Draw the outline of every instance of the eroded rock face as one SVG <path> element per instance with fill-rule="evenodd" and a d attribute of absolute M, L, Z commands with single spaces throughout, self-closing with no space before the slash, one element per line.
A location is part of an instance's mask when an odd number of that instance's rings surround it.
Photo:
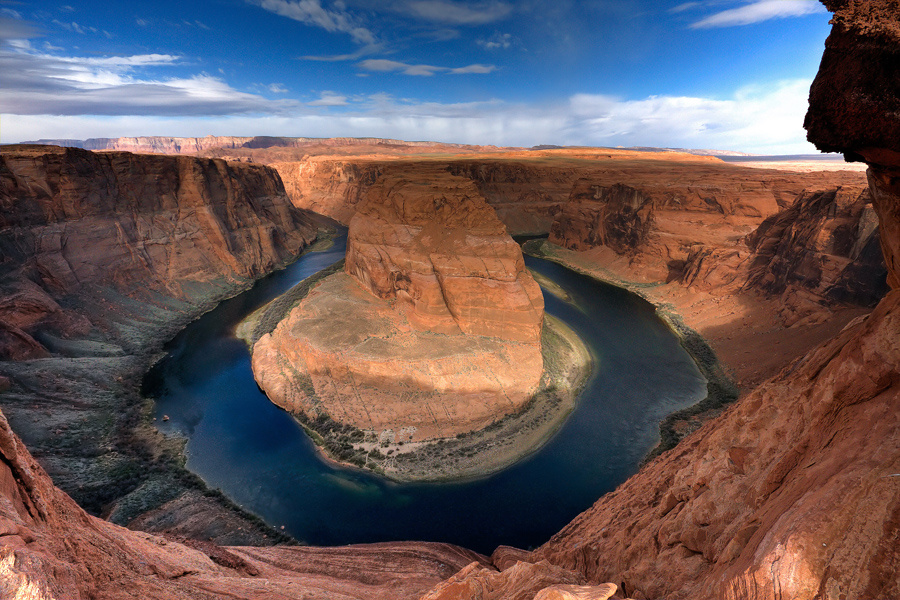
<path fill-rule="evenodd" d="M 373 297 L 345 272 L 328 277 L 278 325 L 275 331 L 262 337 L 253 348 L 253 370 L 257 381 L 273 402 L 292 412 L 314 419 L 326 415 L 337 422 L 373 432 L 379 438 L 406 442 L 448 437 L 484 428 L 506 414 L 514 412 L 529 400 L 540 380 L 543 365 L 539 346 L 484 336 L 436 333 L 410 327 L 410 321 L 387 301 Z"/>
<path fill-rule="evenodd" d="M 751 261 L 748 284 L 773 295 L 800 295 L 805 290 L 824 301 L 843 302 L 872 307 L 888 291 L 885 282 L 886 271 L 879 243 L 878 219 L 871 205 L 868 189 L 861 194 L 856 190 L 839 189 L 802 194 L 790 208 L 766 220 L 748 239 L 748 245 L 755 254 Z"/>
<path fill-rule="evenodd" d="M 595 184 L 588 179 L 580 179 L 573 187 L 569 200 L 555 218 L 551 227 L 549 241 L 573 250 L 584 250 L 598 246 L 606 246 L 621 256 L 633 253 L 645 242 L 650 231 L 653 211 L 652 200 L 640 190 L 619 183 L 609 187 Z"/>
<path fill-rule="evenodd" d="M 260 338 L 253 348 L 253 371 L 258 382 L 275 404 L 311 419 L 326 417 L 385 439 L 407 442 L 445 438 L 481 429 L 524 406 L 536 391 L 544 369 L 540 344 L 544 305 L 540 288 L 524 267 L 522 252 L 470 181 L 426 169 L 421 179 L 410 179 L 416 172 L 382 177 L 370 190 L 350 222 L 345 273 L 332 274 L 309 293 L 271 333 Z"/>
<path fill-rule="evenodd" d="M 900 210 L 895 157 L 899 137 L 890 134 L 897 122 L 898 77 L 893 76 L 900 20 L 897 2 L 826 2 L 836 11 L 835 25 L 812 96 L 807 124 L 811 139 L 825 149 L 838 150 L 870 161 L 869 178 L 891 290 L 867 318 L 860 320 L 756 390 L 597 503 L 536 552 L 535 556 L 583 573 L 593 581 L 621 576 L 626 592 L 664 598 L 887 598 L 900 596 L 900 505 L 896 477 L 900 464 L 900 293 L 897 289 Z M 809 206 L 824 199 L 808 198 L 799 205 Z"/>
<path fill-rule="evenodd" d="M 415 328 L 440 333 L 478 335 L 532 343 L 539 342 L 543 313 L 543 299 L 538 285 L 525 269 L 520 248 L 508 235 L 505 228 L 471 182 L 460 178 L 446 176 L 439 180 L 414 181 L 403 177 L 385 177 L 369 191 L 368 199 L 351 219 L 346 270 L 376 296 L 409 305 L 409 321 Z"/>
<path fill-rule="evenodd" d="M 336 160 L 332 158 L 311 157 L 304 161 L 272 163 L 272 167 L 277 170 L 294 205 L 328 216 L 345 225 L 349 223 L 359 204 L 365 197 L 369 187 L 373 186 L 385 168 L 381 163 L 356 160 Z"/>
<path fill-rule="evenodd" d="M 144 533 L 131 531 L 88 515 L 55 486 L 12 431 L 0 411 L 0 597 L 85 600 L 89 598 L 123 599 L 136 597 L 161 600 L 229 597 L 245 599 L 320 598 L 372 600 L 415 599 L 432 587 L 469 564 L 490 566 L 487 558 L 448 544 L 406 542 L 332 548 L 285 547 L 221 547 L 208 542 L 179 543 Z"/>
<path fill-rule="evenodd" d="M 141 509 L 157 506 L 152 490 L 164 490 L 165 500 L 200 491 L 172 475 L 173 464 L 164 441 L 141 413 L 140 380 L 167 339 L 217 302 L 249 286 L 254 279 L 292 259 L 318 232 L 309 214 L 292 207 L 273 169 L 187 157 L 145 156 L 122 153 L 95 154 L 84 150 L 31 146 L 5 146 L 0 149 L 0 337 L 0 372 L 6 388 L 0 401 L 7 416 L 39 456 L 55 481 L 89 510 L 128 524 Z M 172 512 L 166 521 L 148 525 L 235 543 L 266 543 L 273 531 L 250 523 L 220 499 L 206 498 L 204 508 L 193 513 L 234 525 L 232 531 L 209 531 L 184 510 Z"/>
<path fill-rule="evenodd" d="M 12 358 L 36 355 L 35 344 L 23 337 L 41 333 L 64 337 L 82 336 L 90 330 L 92 317 L 103 318 L 103 308 L 87 301 L 79 311 L 61 309 L 58 302 L 66 298 L 88 296 L 106 289 L 145 299 L 152 290 L 182 299 L 203 289 L 220 289 L 252 280 L 289 259 L 316 236 L 316 226 L 305 213 L 289 205 L 274 173 L 265 167 L 186 157 L 140 156 L 124 153 L 96 154 L 82 150 L 35 146 L 6 146 L 0 152 L 0 245 L 5 259 L 0 271 L 0 319 L 7 334 L 0 355 Z"/>

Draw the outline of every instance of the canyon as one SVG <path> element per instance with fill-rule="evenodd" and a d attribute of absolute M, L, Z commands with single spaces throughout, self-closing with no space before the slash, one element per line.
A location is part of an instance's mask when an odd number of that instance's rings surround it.
<path fill-rule="evenodd" d="M 265 166 L 188 156 L 168 157 L 31 147 L 2 149 L 3 219 L 2 234 L 3 352 L 0 385 L 0 591 L 14 598 L 190 598 L 476 598 L 888 598 L 900 596 L 900 442 L 900 319 L 900 161 L 897 78 L 900 14 L 894 1 L 827 0 L 835 17 L 805 123 L 813 143 L 869 165 L 865 180 L 860 172 L 798 173 L 727 165 L 710 158 L 599 149 L 512 151 L 452 159 L 403 155 L 317 158 L 318 184 L 297 183 L 309 173 L 301 159 Z M 292 257 L 317 236 L 317 225 L 303 209 L 305 203 L 344 222 L 366 217 L 367 201 L 414 164 L 418 177 L 430 172 L 478 191 L 512 233 L 550 233 L 539 252 L 587 273 L 630 287 L 707 339 L 744 393 L 734 403 L 687 416 L 675 427 L 682 439 L 533 552 L 500 546 L 490 558 L 442 544 L 396 543 L 341 548 L 257 547 L 279 537 L 220 498 L 181 482 L 178 498 L 162 497 L 153 469 L 136 477 L 129 472 L 156 464 L 163 473 L 178 472 L 178 450 L 153 431 L 135 383 L 167 338 L 194 316 Z M 136 514 L 182 514 L 181 524 L 140 533 L 87 514 L 53 483 L 75 492 L 92 480 L 96 489 L 125 489 L 125 497 L 77 498 L 113 522 L 132 523 Z M 272 148 L 252 149 L 222 151 L 257 163 Z M 214 515 L 225 519 L 221 531 L 210 530 Z M 338 201 L 331 212 L 322 208 L 330 196 Z"/>

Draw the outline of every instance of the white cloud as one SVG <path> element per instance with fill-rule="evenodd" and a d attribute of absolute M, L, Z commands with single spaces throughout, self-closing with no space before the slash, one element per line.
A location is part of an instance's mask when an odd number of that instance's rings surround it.
<path fill-rule="evenodd" d="M 148 67 L 176 65 L 180 57 L 166 54 L 101 57 L 70 57 L 35 51 L 26 41 L 7 40 L 9 48 L 0 48 L 0 70 L 4 75 L 4 84 L 0 88 L 0 112 L 22 115 L 44 114 L 73 115 L 93 114 L 98 115 L 215 115 L 249 113 L 253 112 L 274 114 L 297 110 L 301 103 L 289 100 L 270 101 L 260 96 L 242 92 L 231 87 L 222 80 L 205 74 L 164 79 L 141 77 L 137 72 Z"/>
<path fill-rule="evenodd" d="M 756 0 L 743 6 L 718 12 L 692 24 L 691 28 L 708 28 L 738 26 L 752 24 L 772 19 L 803 16 L 810 14 L 827 12 L 825 8 L 818 0 Z"/>
<path fill-rule="evenodd" d="M 422 19 L 434 22 L 461 25 L 481 25 L 499 20 L 509 15 L 512 10 L 511 5 L 501 1 L 469 3 L 452 2 L 448 0 L 415 0 L 403 4 L 403 12 Z"/>
<path fill-rule="evenodd" d="M 595 144 L 600 140 L 607 145 L 732 149 L 761 153 L 785 153 L 814 150 L 806 141 L 802 123 L 806 111 L 810 80 L 790 80 L 766 86 L 747 87 L 737 91 L 732 98 L 723 100 L 694 97 L 654 96 L 640 100 L 621 101 L 610 97 L 584 94 L 573 96 L 570 100 L 572 123 L 567 137 L 575 143 Z"/>
<path fill-rule="evenodd" d="M 496 70 L 496 65 L 473 64 L 463 67 L 450 69 L 449 74 L 488 74 Z"/>
<path fill-rule="evenodd" d="M 284 94 L 290 92 L 283 84 L 279 83 L 273 83 L 265 86 L 271 93 L 280 94 Z"/>
<path fill-rule="evenodd" d="M 297 57 L 303 60 L 325 62 L 338 62 L 356 60 L 360 58 L 383 50 L 383 44 L 370 44 L 360 48 L 356 51 L 352 53 L 337 55 L 309 55 Z"/>
<path fill-rule="evenodd" d="M 601 95 L 579 94 L 562 103 L 543 105 L 508 104 L 500 101 L 448 104 L 401 101 L 382 93 L 360 99 L 353 110 L 327 111 L 329 100 L 337 107 L 341 93 L 322 92 L 320 112 L 287 111 L 283 114 L 188 117 L 179 118 L 142 116 L 103 117 L 95 116 L 3 115 L 3 142 L 53 138 L 111 137 L 141 135 L 266 135 L 376 137 L 529 147 L 538 144 L 609 146 L 645 146 L 724 149 L 767 154 L 815 153 L 814 147 L 806 142 L 802 124 L 810 80 L 795 80 L 768 85 L 743 88 L 727 99 L 665 96 L 654 96 L 638 100 L 623 100 Z M 224 94 L 230 89 L 223 85 L 218 92 Z"/>
<path fill-rule="evenodd" d="M 84 35 L 91 33 L 96 33 L 99 31 L 93 27 L 86 27 L 79 24 L 75 22 L 70 22 L 68 23 L 53 19 L 52 23 L 57 25 L 67 30 Z"/>
<path fill-rule="evenodd" d="M 329 10 L 321 6 L 320 0 L 246 0 L 258 5 L 271 12 L 306 24 L 319 27 L 330 32 L 340 32 L 349 34 L 356 42 L 363 44 L 371 44 L 375 42 L 375 38 L 372 32 L 358 24 L 355 18 L 344 10 Z"/>
<path fill-rule="evenodd" d="M 507 33 L 502 34 L 498 32 L 494 34 L 494 35 L 487 39 L 480 39 L 475 42 L 480 46 L 488 50 L 502 49 L 506 49 L 510 47 L 512 43 L 512 38 L 511 34 Z"/>
<path fill-rule="evenodd" d="M 323 91 L 321 94 L 319 99 L 309 102 L 308 105 L 313 106 L 323 106 L 327 107 L 336 106 L 344 106 L 348 105 L 348 99 L 346 96 L 330 91 Z"/>
<path fill-rule="evenodd" d="M 691 1 L 676 6 L 668 10 L 671 13 L 678 13 L 695 8 L 701 6 L 701 2 Z"/>
<path fill-rule="evenodd" d="M 356 64 L 362 69 L 373 72 L 399 72 L 407 75 L 422 76 L 432 76 L 438 73 L 463 74 L 485 74 L 493 72 L 497 68 L 493 65 L 474 64 L 462 67 L 454 68 L 420 64 L 414 65 L 386 59 L 368 59 Z"/>

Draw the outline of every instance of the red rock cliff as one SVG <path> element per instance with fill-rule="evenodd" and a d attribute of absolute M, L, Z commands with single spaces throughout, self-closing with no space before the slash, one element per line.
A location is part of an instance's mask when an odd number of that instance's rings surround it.
<path fill-rule="evenodd" d="M 849 326 L 838 336 L 757 389 L 586 511 L 535 553 L 536 557 L 585 573 L 590 580 L 622 580 L 626 591 L 640 597 L 677 598 L 791 599 L 900 598 L 900 477 L 900 279 L 900 167 L 897 131 L 900 78 L 895 77 L 900 36 L 900 11 L 897 1 L 826 2 L 836 13 L 821 70 L 813 87 L 807 124 L 811 139 L 823 148 L 865 158 L 870 163 L 869 178 L 891 290 L 870 316 Z"/>
<path fill-rule="evenodd" d="M 146 298 L 150 290 L 180 299 L 202 291 L 246 284 L 297 254 L 316 235 L 316 228 L 309 216 L 288 203 L 276 174 L 270 168 L 186 157 L 142 156 L 125 153 L 97 154 L 82 150 L 35 146 L 5 146 L 0 153 L 0 243 L 4 258 L 0 271 L 0 297 L 6 298 L 0 309 L 0 356 L 12 358 L 42 355 L 41 347 L 32 337 L 38 330 L 66 337 L 87 334 L 93 319 L 102 318 L 103 308 L 86 301 L 80 311 L 63 310 L 58 303 L 69 297 L 87 298 L 109 288 L 126 295 Z"/>
<path fill-rule="evenodd" d="M 406 172 L 401 176 L 383 178 L 369 190 L 367 201 L 359 207 L 350 224 L 346 270 L 366 288 L 380 298 L 396 298 L 412 307 L 410 322 L 421 329 L 444 333 L 461 333 L 535 343 L 539 341 L 543 317 L 543 298 L 538 285 L 526 270 L 520 249 L 470 181 L 445 174 L 439 179 L 414 179 Z"/>

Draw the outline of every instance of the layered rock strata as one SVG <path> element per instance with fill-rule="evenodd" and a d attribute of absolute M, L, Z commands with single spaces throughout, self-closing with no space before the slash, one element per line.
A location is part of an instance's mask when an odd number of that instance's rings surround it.
<path fill-rule="evenodd" d="M 284 191 L 269 168 L 185 157 L 139 156 L 124 153 L 96 154 L 81 150 L 31 146 L 7 146 L 0 151 L 0 242 L 4 251 L 4 264 L 0 276 L 0 290 L 5 298 L 1 315 L 5 328 L 21 337 L 39 331 L 65 337 L 88 334 L 91 316 L 102 318 L 102 311 L 85 304 L 84 311 L 64 311 L 58 303 L 72 296 L 83 296 L 107 288 L 140 298 L 157 291 L 182 300 L 203 286 L 220 287 L 251 281 L 292 257 L 315 236 L 316 226 L 308 216 L 284 202 Z M 0 348 L 7 358 L 27 353 L 32 342 Z"/>
<path fill-rule="evenodd" d="M 55 486 L 12 431 L 0 411 L 0 597 L 79 600 L 91 598 L 117 599 L 136 598 L 167 600 L 207 598 L 273 599 L 312 598 L 375 600 L 416 599 L 433 586 L 471 563 L 491 569 L 489 559 L 448 544 L 406 542 L 337 548 L 274 547 L 224 547 L 205 541 L 182 542 L 128 530 L 88 515 Z"/>
<path fill-rule="evenodd" d="M 203 485 L 183 470 L 178 443 L 164 439 L 154 429 L 139 390 L 141 378 L 164 343 L 190 321 L 267 272 L 293 259 L 318 232 L 310 215 L 291 206 L 274 171 L 266 167 L 187 157 L 143 156 L 124 153 L 96 154 L 82 150 L 32 146 L 4 146 L 0 151 L 0 351 L 0 371 L 7 386 L 0 400 L 7 416 L 60 485 L 88 509 L 126 524 L 144 512 L 186 494 L 202 495 Z M 172 515 L 164 527 L 195 523 L 180 530 L 233 543 L 262 543 L 280 537 L 270 528 L 249 520 L 220 498 L 210 497 L 199 503 L 206 518 L 228 525 L 213 532 L 186 510 Z"/>
<path fill-rule="evenodd" d="M 347 254 L 347 272 L 378 298 L 395 299 L 408 306 L 410 320 L 418 329 L 449 334 L 463 333 L 531 343 L 539 342 L 543 313 L 543 299 L 538 285 L 525 269 L 521 251 L 471 182 L 446 175 L 443 179 L 421 182 L 400 178 L 384 178 L 370 190 L 367 203 L 358 210 L 351 221 Z"/>
<path fill-rule="evenodd" d="M 808 123 L 810 139 L 825 148 L 869 159 L 869 178 L 891 290 L 868 317 L 857 320 L 838 335 L 760 387 L 586 511 L 535 553 L 533 561 L 543 557 L 560 566 L 576 569 L 595 582 L 618 577 L 626 592 L 645 597 L 676 598 L 888 598 L 900 596 L 900 536 L 897 474 L 900 470 L 900 301 L 897 240 L 900 215 L 899 161 L 890 160 L 900 148 L 881 134 L 897 128 L 898 78 L 882 76 L 900 41 L 897 2 L 848 2 L 826 2 L 836 12 L 833 29 L 813 91 Z M 878 59 L 858 70 L 860 55 Z"/>
<path fill-rule="evenodd" d="M 345 273 L 333 274 L 315 288 L 272 333 L 262 336 L 253 348 L 253 369 L 258 382 L 276 404 L 311 419 L 326 417 L 362 430 L 380 440 L 407 442 L 449 437 L 482 428 L 521 408 L 536 391 L 542 375 L 541 338 L 544 302 L 538 285 L 524 267 L 521 251 L 471 183 L 445 174 L 442 179 L 424 183 L 406 178 L 385 176 L 370 188 L 366 200 L 351 220 Z"/>

